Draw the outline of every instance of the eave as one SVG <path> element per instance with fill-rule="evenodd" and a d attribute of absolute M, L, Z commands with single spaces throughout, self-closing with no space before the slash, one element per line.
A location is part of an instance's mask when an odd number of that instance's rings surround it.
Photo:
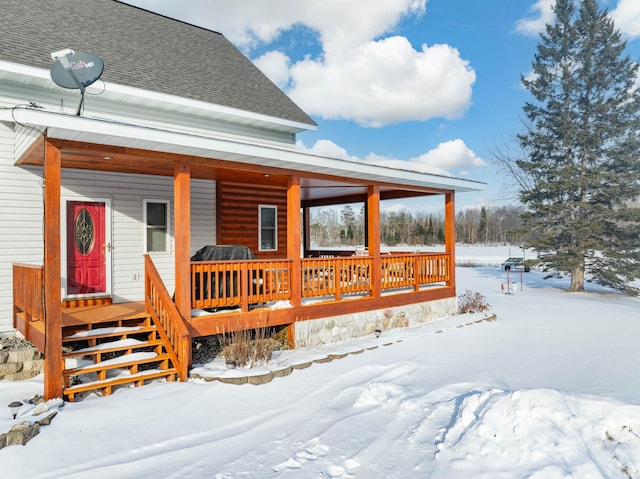
<path fill-rule="evenodd" d="M 370 183 L 426 192 L 430 190 L 463 192 L 483 190 L 483 183 L 448 176 L 429 174 L 319 156 L 288 149 L 249 143 L 140 125 L 128 124 L 97 118 L 90 118 L 29 108 L 23 108 L 10 112 L 5 110 L 0 113 L 1 120 L 10 122 L 14 121 L 47 131 L 47 138 L 54 140 L 99 145 L 102 160 L 113 153 L 130 151 L 132 155 L 149 152 L 187 156 L 196 159 L 205 168 L 208 162 L 221 161 L 243 166 L 266 174 L 270 171 L 285 174 L 292 171 L 303 172 L 305 176 L 340 180 L 360 184 Z M 163 174 L 151 168 L 147 173 Z M 144 153 L 147 158 L 154 155 Z"/>

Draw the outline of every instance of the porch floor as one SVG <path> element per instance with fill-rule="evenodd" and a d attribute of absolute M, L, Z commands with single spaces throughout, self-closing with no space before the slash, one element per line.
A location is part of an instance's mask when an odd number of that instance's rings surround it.
<path fill-rule="evenodd" d="M 133 319 L 138 319 L 146 314 L 144 301 L 138 302 L 131 302 L 103 305 L 98 305 L 68 308 L 62 308 L 62 323 L 63 327 L 68 327 L 87 326 L 100 323 L 126 320 Z"/>

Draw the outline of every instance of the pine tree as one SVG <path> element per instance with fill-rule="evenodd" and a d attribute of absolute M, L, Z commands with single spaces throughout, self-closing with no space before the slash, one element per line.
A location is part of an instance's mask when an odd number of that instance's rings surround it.
<path fill-rule="evenodd" d="M 571 274 L 570 291 L 583 291 L 585 278 L 633 294 L 640 292 L 629 283 L 640 276 L 640 210 L 632 205 L 640 196 L 640 92 L 634 86 L 639 66 L 624 53 L 626 44 L 605 11 L 600 11 L 596 0 L 581 0 L 578 10 L 571 0 L 557 0 L 554 10 L 555 18 L 542 35 L 533 63 L 533 76 L 521 80 L 536 101 L 524 104 L 524 112 L 529 122 L 525 131 L 517 137 L 527 156 L 517 164 L 532 180 L 532 187 L 521 192 L 521 199 L 528 208 L 523 220 L 535 233 L 530 245 L 538 250 L 556 252 L 545 257 L 545 265 L 551 272 Z"/>
<path fill-rule="evenodd" d="M 480 220 L 478 236 L 479 241 L 483 243 L 488 243 L 488 228 L 487 213 L 486 209 L 483 205 L 480 212 Z"/>

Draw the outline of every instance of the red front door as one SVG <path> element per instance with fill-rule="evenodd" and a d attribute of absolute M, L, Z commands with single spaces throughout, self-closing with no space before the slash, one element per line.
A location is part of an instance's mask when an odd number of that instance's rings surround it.
<path fill-rule="evenodd" d="M 67 258 L 67 295 L 77 295 L 106 293 L 106 247 L 106 206 L 104 202 L 77 201 L 68 201 L 66 206 Z"/>

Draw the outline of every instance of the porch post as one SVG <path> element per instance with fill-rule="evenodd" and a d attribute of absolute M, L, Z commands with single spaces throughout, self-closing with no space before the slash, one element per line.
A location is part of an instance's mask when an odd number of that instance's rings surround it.
<path fill-rule="evenodd" d="M 307 257 L 308 253 L 311 248 L 311 238 L 310 236 L 311 232 L 310 223 L 311 225 L 310 211 L 310 207 L 304 207 L 302 211 L 303 231 L 303 238 L 304 242 L 303 247 L 304 256 Z"/>
<path fill-rule="evenodd" d="M 371 276 L 371 295 L 376 298 L 381 296 L 381 269 L 380 246 L 380 188 L 376 185 L 369 185 L 368 188 L 366 209 L 367 213 L 367 229 L 366 231 L 368 243 L 368 254 L 373 257 Z"/>
<path fill-rule="evenodd" d="M 301 296 L 302 292 L 301 283 L 301 206 L 300 174 L 294 174 L 288 178 L 287 197 L 287 257 L 292 259 L 292 264 L 290 274 L 291 305 L 295 307 L 301 305 Z"/>
<path fill-rule="evenodd" d="M 45 311 L 45 326 L 44 395 L 47 400 L 63 396 L 63 389 L 62 324 L 61 291 L 61 266 L 60 262 L 61 252 L 61 221 L 60 216 L 61 198 L 61 153 L 59 149 L 47 141 L 44 164 L 44 271 Z"/>
<path fill-rule="evenodd" d="M 182 317 L 187 321 L 191 318 L 191 296 L 190 273 L 190 164 L 186 161 L 176 161 L 174 165 L 174 227 L 175 249 L 175 304 Z"/>
<path fill-rule="evenodd" d="M 448 286 L 455 286 L 455 244 L 456 240 L 455 235 L 455 195 L 454 191 L 448 191 L 445 195 L 445 250 L 449 255 L 450 260 L 449 265 L 449 279 L 446 284 Z"/>

